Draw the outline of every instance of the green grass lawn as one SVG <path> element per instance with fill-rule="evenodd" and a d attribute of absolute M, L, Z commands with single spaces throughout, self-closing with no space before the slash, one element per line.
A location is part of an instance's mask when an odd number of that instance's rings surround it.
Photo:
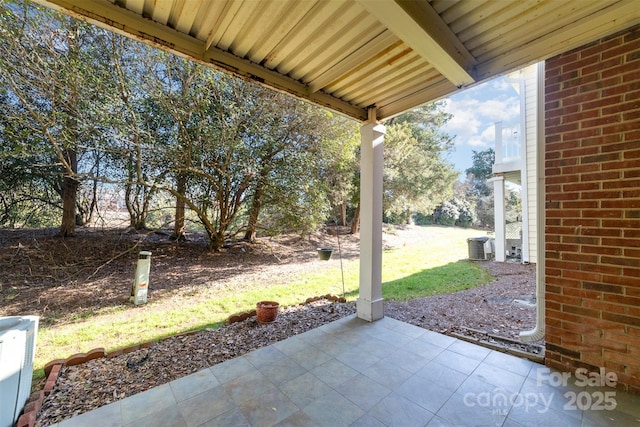
<path fill-rule="evenodd" d="M 78 352 L 85 352 L 98 347 L 104 347 L 108 351 L 192 330 L 219 326 L 230 314 L 253 309 L 258 300 L 277 300 L 283 306 L 301 303 L 308 297 L 327 294 L 343 295 L 342 279 L 338 254 L 334 252 L 332 259 L 328 261 L 321 272 L 302 274 L 296 277 L 284 278 L 271 284 L 257 283 L 240 292 L 233 289 L 213 290 L 205 287 L 198 293 L 151 301 L 147 305 L 112 308 L 78 319 L 73 322 L 49 327 L 43 325 L 39 331 L 35 367 L 41 367 L 47 362 L 56 358 L 63 358 Z M 384 252 L 382 271 L 384 299 L 404 300 L 465 289 L 487 283 L 491 279 L 484 270 L 465 260 L 467 256 L 467 237 L 476 237 L 482 232 L 466 229 L 433 227 L 434 236 L 432 240 Z M 350 301 L 358 297 L 359 260 L 345 260 L 343 264 L 346 296 Z"/>

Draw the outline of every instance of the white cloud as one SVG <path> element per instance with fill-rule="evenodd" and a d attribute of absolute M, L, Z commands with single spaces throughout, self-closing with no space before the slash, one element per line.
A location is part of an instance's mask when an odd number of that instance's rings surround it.
<path fill-rule="evenodd" d="M 445 110 L 453 115 L 452 119 L 445 126 L 444 131 L 456 137 L 456 146 L 466 146 L 483 149 L 494 146 L 494 123 L 500 121 L 506 126 L 519 122 L 519 98 L 513 87 L 502 79 L 496 79 L 486 84 L 478 86 L 457 94 L 446 100 Z"/>

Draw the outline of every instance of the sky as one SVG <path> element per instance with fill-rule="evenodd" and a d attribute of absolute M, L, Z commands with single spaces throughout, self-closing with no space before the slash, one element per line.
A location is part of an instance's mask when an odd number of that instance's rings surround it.
<path fill-rule="evenodd" d="M 500 77 L 472 88 L 464 90 L 445 99 L 446 106 L 445 110 L 454 116 L 446 125 L 443 130 L 450 135 L 455 136 L 455 151 L 446 156 L 461 174 L 461 178 L 464 179 L 464 170 L 472 166 L 472 150 L 481 151 L 491 148 L 495 149 L 494 128 L 494 123 L 500 121 L 505 128 L 519 123 L 520 102 L 519 95 L 505 77 Z"/>

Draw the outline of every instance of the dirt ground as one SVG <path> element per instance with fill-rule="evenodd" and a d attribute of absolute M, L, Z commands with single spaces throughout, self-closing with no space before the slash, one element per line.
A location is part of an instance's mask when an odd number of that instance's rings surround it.
<path fill-rule="evenodd" d="M 275 271 L 282 275 L 322 268 L 323 264 L 317 260 L 316 247 L 327 246 L 327 240 L 336 238 L 325 234 L 303 237 L 294 235 L 260 239 L 256 244 L 238 243 L 230 244 L 219 253 L 210 252 L 203 235 L 195 233 L 189 235 L 187 241 L 177 242 L 168 239 L 168 233 L 160 232 L 137 233 L 111 229 L 95 229 L 83 228 L 78 230 L 76 237 L 63 239 L 56 236 L 57 230 L 51 229 L 27 230 L 0 230 L 0 316 L 38 314 L 43 324 L 50 325 L 80 317 L 87 313 L 110 307 L 128 305 L 127 289 L 131 283 L 138 252 L 144 250 L 152 251 L 153 277 L 163 279 L 153 281 L 154 299 L 169 298 L 174 294 L 195 292 L 202 286 L 226 288 L 230 286 L 241 287 L 246 283 L 269 283 Z M 354 236 L 342 233 L 347 229 L 341 231 L 342 258 L 348 259 L 358 257 L 358 239 Z"/>
<path fill-rule="evenodd" d="M 117 230 L 80 229 L 76 237 L 63 239 L 56 237 L 56 230 L 0 230 L 0 316 L 31 314 L 40 315 L 44 326 L 65 322 L 102 308 L 128 305 L 128 297 L 122 286 L 130 282 L 139 250 L 153 251 L 153 275 L 164 279 L 154 281 L 154 298 L 169 298 L 173 295 L 194 293 L 198 286 L 243 287 L 267 282 L 275 275 L 288 275 L 322 269 L 326 264 L 316 258 L 315 248 L 331 245 L 337 236 L 320 233 L 311 237 L 289 236 L 260 239 L 257 244 L 233 243 L 219 253 L 210 253 L 202 236 L 193 233 L 186 242 L 171 242 L 165 233 L 127 233 Z M 64 369 L 56 387 L 47 399 L 38 419 L 38 425 L 47 425 L 172 380 L 355 312 L 355 303 L 337 304 L 325 301 L 283 309 L 277 323 L 272 325 L 259 325 L 253 318 L 214 330 L 207 330 L 194 335 L 164 340 L 154 347 L 109 359 L 98 359 L 85 364 Z M 477 262 L 497 279 L 489 284 L 464 291 L 401 302 L 386 301 L 385 315 L 438 332 L 456 336 L 464 336 L 536 354 L 545 343 L 519 344 L 518 332 L 535 327 L 535 266 L 516 263 Z M 408 226 L 395 228 L 383 236 L 385 249 L 413 244 L 426 238 L 434 238 L 434 229 Z M 343 259 L 357 258 L 359 249 L 357 236 L 347 235 L 345 228 L 340 234 Z"/>

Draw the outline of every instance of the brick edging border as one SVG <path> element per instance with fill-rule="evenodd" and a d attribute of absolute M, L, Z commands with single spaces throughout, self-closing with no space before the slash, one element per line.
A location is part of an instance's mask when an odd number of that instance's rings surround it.
<path fill-rule="evenodd" d="M 104 348 L 97 348 L 85 353 L 77 353 L 65 359 L 56 359 L 46 364 L 44 368 L 46 379 L 45 385 L 42 390 L 32 393 L 28 399 L 23 409 L 23 412 L 18 419 L 15 427 L 34 427 L 38 413 L 42 407 L 45 397 L 49 395 L 55 386 L 61 370 L 62 366 L 71 366 L 85 363 L 90 360 L 101 358 L 106 356 L 106 352 Z"/>

